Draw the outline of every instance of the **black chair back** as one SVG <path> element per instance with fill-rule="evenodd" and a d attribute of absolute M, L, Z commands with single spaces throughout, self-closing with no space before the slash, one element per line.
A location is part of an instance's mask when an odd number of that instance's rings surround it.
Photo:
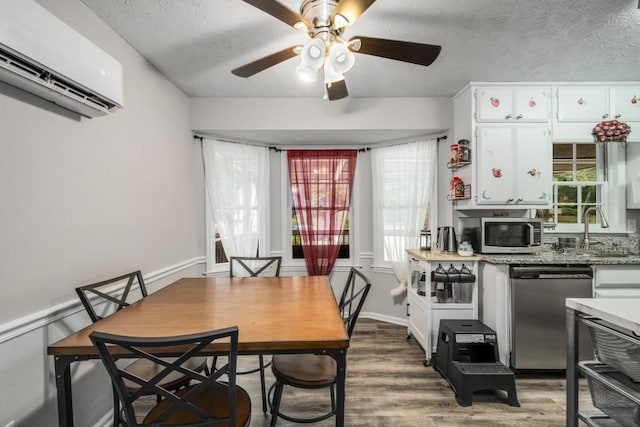
<path fill-rule="evenodd" d="M 129 426 L 152 425 L 206 426 L 220 424 L 236 426 L 237 393 L 240 388 L 236 386 L 236 367 L 238 348 L 238 328 L 235 326 L 210 332 L 173 337 L 148 338 L 120 336 L 94 331 L 89 335 L 112 380 L 113 384 L 122 403 L 125 421 Z M 186 362 L 195 357 L 206 357 L 205 348 L 213 342 L 218 340 L 230 342 L 229 351 L 222 354 L 228 357 L 226 365 L 217 368 L 213 373 L 192 370 Z M 115 362 L 124 352 L 126 357 L 132 354 L 158 365 L 158 374 L 154 377 L 146 380 L 133 375 Z M 162 397 L 160 403 L 151 410 L 141 425 L 137 423 L 133 404 L 140 398 L 151 393 Z M 189 387 L 177 391 L 164 388 L 160 385 L 166 377 L 174 372 L 187 376 L 191 379 Z M 211 392 L 214 388 L 218 392 L 222 389 L 224 393 L 222 405 L 226 408 L 213 410 L 212 408 L 221 403 L 213 401 Z M 153 349 L 161 347 L 164 353 L 180 354 L 176 358 L 166 359 L 153 354 Z M 140 387 L 133 391 L 125 385 L 125 380 L 134 382 Z M 220 416 L 211 414 L 216 411 Z M 224 383 L 219 380 L 224 377 Z"/>
<path fill-rule="evenodd" d="M 148 295 L 141 272 L 139 270 L 93 284 L 83 286 L 76 288 L 76 292 L 93 323 L 129 305 L 129 299 L 136 284 L 140 291 L 143 298 Z M 95 307 L 103 303 L 112 303 L 113 309 L 105 315 L 98 314 Z M 118 283 L 127 281 L 120 293 L 120 288 L 115 286 Z"/>
<path fill-rule="evenodd" d="M 252 277 L 265 276 L 274 277 L 279 276 L 282 259 L 280 256 L 264 257 L 244 257 L 232 256 L 229 258 L 230 264 L 230 277 Z"/>
<path fill-rule="evenodd" d="M 350 338 L 354 328 L 358 317 L 369 291 L 371 287 L 371 282 L 363 273 L 354 267 L 351 267 L 348 278 L 342 293 L 339 304 L 339 308 Z"/>

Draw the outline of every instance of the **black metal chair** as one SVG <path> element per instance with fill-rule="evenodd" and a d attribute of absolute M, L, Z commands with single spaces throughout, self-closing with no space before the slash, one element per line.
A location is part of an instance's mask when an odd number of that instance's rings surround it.
<path fill-rule="evenodd" d="M 96 322 L 120 310 L 139 298 L 137 290 L 142 298 L 149 296 L 140 270 L 92 284 L 75 288 L 77 293 L 92 322 Z M 137 359 L 125 368 L 132 374 L 142 378 L 149 379 L 158 374 L 158 366 L 144 359 Z M 177 372 L 168 376 L 162 384 L 165 388 L 177 390 L 188 385 L 190 378 Z M 113 398 L 113 425 L 118 426 L 121 420 L 120 411 L 120 402 L 114 389 Z M 194 359 L 189 360 L 189 368 L 201 371 L 206 369 L 206 358 Z M 127 380 L 126 384 L 133 391 L 138 390 L 138 385 Z M 162 396 L 157 396 L 159 401 Z"/>
<path fill-rule="evenodd" d="M 124 426 L 162 426 L 169 425 L 192 426 L 210 426 L 214 425 L 235 426 L 248 426 L 251 418 L 251 401 L 246 391 L 236 384 L 236 368 L 238 348 L 238 327 L 227 328 L 203 333 L 172 337 L 128 337 L 94 331 L 89 336 L 110 376 L 114 387 L 123 405 Z M 230 342 L 226 364 L 218 368 L 215 373 L 192 370 L 189 364 L 189 360 L 206 358 L 206 347 L 215 341 Z M 136 355 L 157 367 L 157 374 L 151 378 L 141 378 L 118 366 L 117 360 L 123 352 Z M 144 417 L 141 423 L 137 421 L 133 404 L 142 397 L 150 394 L 156 394 L 162 398 Z M 168 376 L 177 375 L 189 377 L 190 385 L 179 390 L 169 389 L 162 385 Z M 180 356 L 170 360 L 153 355 L 153 348 L 162 348 L 162 352 L 177 352 Z M 133 382 L 138 386 L 134 392 L 125 382 Z"/>
<path fill-rule="evenodd" d="M 282 259 L 280 256 L 261 257 L 248 257 L 232 256 L 229 258 L 230 272 L 230 277 L 275 277 L 279 276 Z M 265 368 L 270 367 L 270 362 L 264 364 L 264 355 L 259 355 L 259 366 L 256 368 L 237 372 L 238 375 L 252 374 L 258 372 L 260 373 L 263 412 L 267 412 L 267 405 L 266 384 L 264 372 Z M 215 357 L 214 359 L 214 370 L 215 368 Z"/>
<path fill-rule="evenodd" d="M 282 259 L 280 256 L 262 257 L 247 257 L 231 256 L 229 260 L 230 264 L 230 277 L 275 277 L 279 276 Z"/>
<path fill-rule="evenodd" d="M 290 422 L 307 423 L 312 423 L 324 420 L 336 414 L 335 393 L 334 387 L 337 379 L 337 368 L 335 360 L 327 355 L 303 354 L 275 354 L 272 359 L 272 371 L 275 377 L 276 381 L 269 390 L 269 401 L 271 408 L 271 427 L 275 427 L 278 416 Z M 280 407 L 283 391 L 285 385 L 305 389 L 319 389 L 328 387 L 330 391 L 331 409 L 329 413 L 312 418 L 305 419 L 293 417 L 280 412 Z M 371 286 L 369 279 L 360 271 L 352 266 L 338 305 L 350 338 L 358 317 Z M 273 390 L 273 398 L 270 397 Z"/>

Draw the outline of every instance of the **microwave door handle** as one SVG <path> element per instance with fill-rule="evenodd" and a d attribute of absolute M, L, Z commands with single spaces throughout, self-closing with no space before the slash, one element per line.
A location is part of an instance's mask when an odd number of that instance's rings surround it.
<path fill-rule="evenodd" d="M 534 228 L 532 224 L 528 223 L 526 224 L 529 229 L 529 239 L 527 247 L 528 246 L 533 246 L 534 238 Z"/>

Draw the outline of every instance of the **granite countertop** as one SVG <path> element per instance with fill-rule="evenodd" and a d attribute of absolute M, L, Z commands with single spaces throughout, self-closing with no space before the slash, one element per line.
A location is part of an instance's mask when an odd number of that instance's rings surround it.
<path fill-rule="evenodd" d="M 486 254 L 482 255 L 482 261 L 494 264 L 578 264 L 591 265 L 640 265 L 640 256 L 636 255 L 620 256 L 595 256 L 591 254 L 583 254 L 572 252 L 565 252 L 561 253 L 554 251 L 545 251 L 538 254 L 522 254 L 494 255 Z"/>
<path fill-rule="evenodd" d="M 482 261 L 493 264 L 558 264 L 611 265 L 640 265 L 640 255 L 616 256 L 598 256 L 591 254 L 583 254 L 569 251 L 565 252 L 548 251 L 544 251 L 538 254 L 475 254 L 469 257 L 465 257 L 454 254 L 439 253 L 428 251 L 424 251 L 417 249 L 406 249 L 408 254 L 418 259 L 426 261 L 461 261 L 465 260 Z"/>

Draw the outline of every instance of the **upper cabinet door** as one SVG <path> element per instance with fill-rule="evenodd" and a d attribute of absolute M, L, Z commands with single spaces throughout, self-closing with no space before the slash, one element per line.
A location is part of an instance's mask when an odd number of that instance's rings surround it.
<path fill-rule="evenodd" d="M 477 151 L 477 180 L 478 204 L 506 204 L 514 202 L 514 185 L 515 181 L 514 172 L 514 155 L 513 130 L 511 126 L 504 127 L 492 126 L 483 126 L 478 128 Z"/>
<path fill-rule="evenodd" d="M 612 108 L 611 109 L 611 118 L 616 118 L 621 121 L 627 122 L 636 121 L 636 122 L 640 121 L 640 86 L 612 86 L 610 90 Z"/>
<path fill-rule="evenodd" d="M 545 205 L 551 202 L 553 155 L 549 128 L 543 126 L 536 126 L 532 127 L 516 127 L 515 131 L 516 157 L 515 164 L 516 204 L 540 204 Z"/>
<path fill-rule="evenodd" d="M 528 87 L 526 88 L 518 88 L 514 89 L 514 117 L 516 121 L 533 122 L 547 122 L 550 118 L 550 95 L 551 91 L 550 87 Z"/>
<path fill-rule="evenodd" d="M 550 87 L 479 87 L 476 92 L 476 120 L 479 122 L 506 122 L 510 123 L 527 122 L 548 122 L 550 118 Z"/>
<path fill-rule="evenodd" d="M 609 88 L 605 86 L 583 86 L 579 87 L 570 86 L 566 87 L 557 87 L 557 118 L 559 122 L 590 122 L 595 124 L 603 120 L 603 116 L 610 113 L 608 92 Z"/>
<path fill-rule="evenodd" d="M 487 87 L 485 88 L 478 88 L 476 94 L 476 120 L 481 121 L 498 122 L 511 120 L 513 117 L 513 104 L 512 97 L 513 93 L 511 88 L 499 87 Z"/>

